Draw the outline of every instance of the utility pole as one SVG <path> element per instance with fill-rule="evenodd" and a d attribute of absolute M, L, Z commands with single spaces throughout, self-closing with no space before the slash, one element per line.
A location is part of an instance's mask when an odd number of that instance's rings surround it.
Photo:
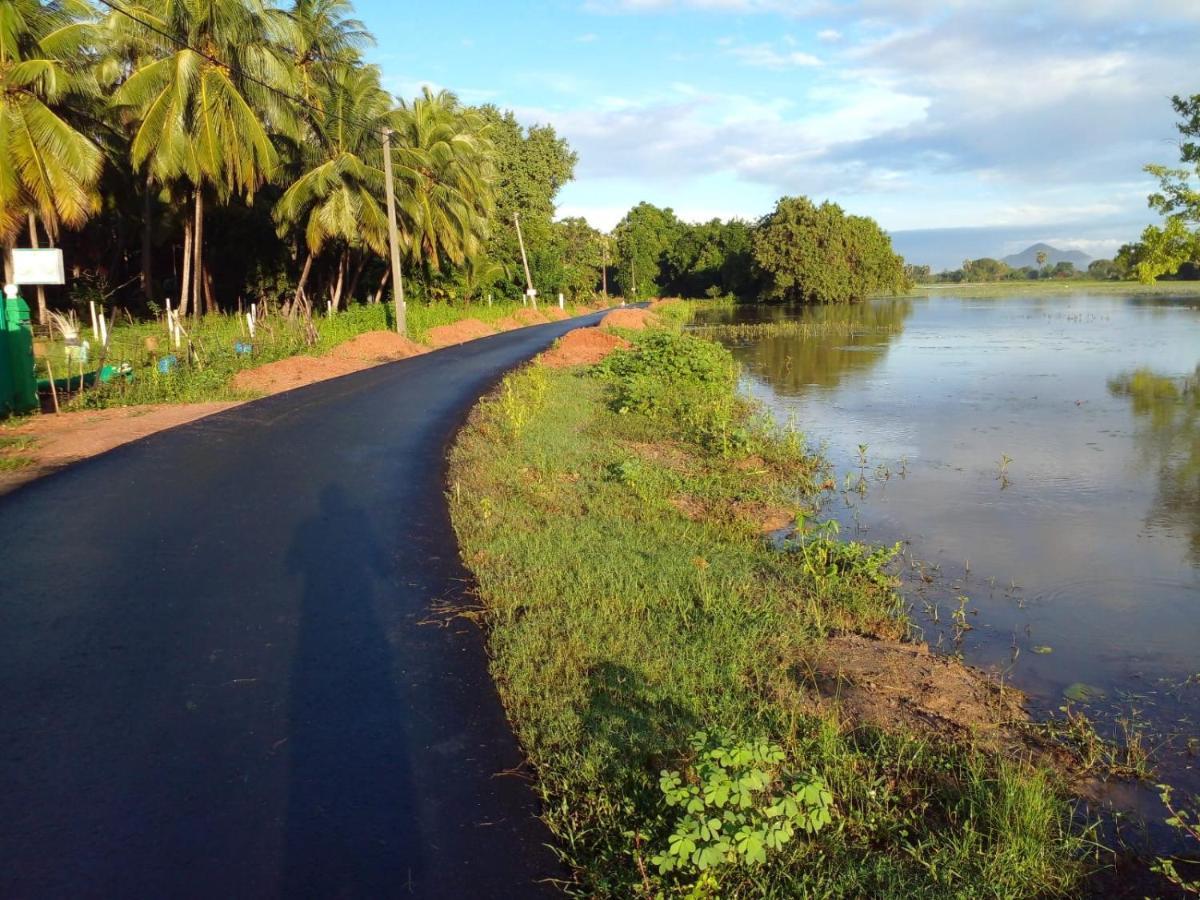
<path fill-rule="evenodd" d="M 514 223 L 516 228 L 522 260 L 527 283 L 527 294 L 532 302 L 533 310 L 537 310 L 536 290 L 533 288 L 522 235 L 519 222 L 519 214 L 514 213 Z"/>
<path fill-rule="evenodd" d="M 607 290 L 607 276 L 608 254 L 608 240 L 605 236 L 602 240 L 603 257 L 602 272 L 602 291 L 606 302 L 608 297 Z"/>
<path fill-rule="evenodd" d="M 407 336 L 404 292 L 400 259 L 399 238 L 396 216 L 390 138 L 393 131 L 389 128 L 384 128 L 382 137 L 384 156 L 386 200 L 388 219 L 389 237 L 392 277 L 397 289 L 396 298 L 396 332 L 403 336 Z"/>

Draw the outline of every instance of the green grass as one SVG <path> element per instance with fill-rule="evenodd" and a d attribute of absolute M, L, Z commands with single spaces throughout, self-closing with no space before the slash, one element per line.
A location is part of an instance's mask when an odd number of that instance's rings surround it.
<path fill-rule="evenodd" d="M 389 305 L 357 304 L 330 317 L 313 317 L 317 341 L 310 346 L 303 323 L 272 315 L 258 323 L 252 354 L 238 354 L 235 345 L 250 343 L 244 318 L 233 315 L 213 315 L 183 323 L 196 353 L 189 358 L 186 339 L 180 350 L 173 349 L 161 321 L 119 323 L 112 329 L 106 364 L 115 366 L 128 365 L 132 377 L 116 379 L 68 400 L 71 406 L 96 408 L 156 403 L 181 403 L 248 399 L 255 395 L 236 391 L 230 381 L 238 371 L 293 356 L 322 354 L 340 343 L 365 332 L 395 328 Z M 496 302 L 492 305 L 453 306 L 446 304 L 409 303 L 407 311 L 408 335 L 418 342 L 426 342 L 430 329 L 472 317 L 491 324 L 522 309 L 519 303 Z M 79 373 L 77 364 L 68 365 L 65 344 L 58 339 L 49 345 L 46 354 L 58 379 Z M 84 370 L 94 370 L 101 351 L 86 325 L 80 335 L 91 342 L 91 358 Z M 177 357 L 173 370 L 165 374 L 158 372 L 157 360 L 168 355 Z M 38 361 L 38 377 L 46 377 L 46 363 Z M 157 350 L 148 349 L 147 341 L 157 342 Z M 581 311 L 571 306 L 568 310 L 572 315 Z"/>
<path fill-rule="evenodd" d="M 932 746 L 908 735 L 847 728 L 829 713 L 816 713 L 805 688 L 807 663 L 826 636 L 840 630 L 896 636 L 908 628 L 893 581 L 884 568 L 891 551 L 841 541 L 826 528 L 809 524 L 787 550 L 776 549 L 740 511 L 783 505 L 803 518 L 827 472 L 795 432 L 777 429 L 735 398 L 729 355 L 707 340 L 670 340 L 650 332 L 633 351 L 588 374 L 531 368 L 510 377 L 476 412 L 452 452 L 450 499 L 463 556 L 477 578 L 496 682 L 519 738 L 536 769 L 548 822 L 578 880 L 569 890 L 585 896 L 1016 897 L 1070 894 L 1083 876 L 1083 843 L 1070 828 L 1071 807 L 1054 776 L 1021 762 L 993 759 L 970 747 Z M 661 873 L 656 863 L 688 820 L 665 800 L 659 771 L 695 772 L 695 733 L 715 735 L 726 748 L 766 739 L 782 748 L 782 759 L 759 774 L 768 787 L 815 776 L 833 795 L 831 825 L 771 849 L 762 863 L 733 862 Z"/>
<path fill-rule="evenodd" d="M 911 296 L 934 296 L 945 294 L 970 298 L 1006 297 L 1019 294 L 1034 295 L 1109 294 L 1115 295 L 1200 297 L 1200 281 L 1162 281 L 1149 285 L 1128 281 L 1104 281 L 1080 279 L 1041 279 L 1037 280 L 978 283 L 952 283 L 918 284 L 913 287 Z"/>

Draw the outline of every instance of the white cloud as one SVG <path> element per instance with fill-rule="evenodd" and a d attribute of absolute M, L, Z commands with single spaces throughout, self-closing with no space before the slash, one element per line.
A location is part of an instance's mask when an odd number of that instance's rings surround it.
<path fill-rule="evenodd" d="M 811 54 L 800 51 L 779 51 L 765 43 L 730 48 L 727 53 L 747 65 L 778 70 L 797 67 L 816 67 L 821 65 L 821 59 Z"/>
<path fill-rule="evenodd" d="M 817 36 L 818 40 L 828 43 L 832 43 L 840 41 L 843 37 L 842 33 L 835 29 L 827 28 L 817 32 Z"/>

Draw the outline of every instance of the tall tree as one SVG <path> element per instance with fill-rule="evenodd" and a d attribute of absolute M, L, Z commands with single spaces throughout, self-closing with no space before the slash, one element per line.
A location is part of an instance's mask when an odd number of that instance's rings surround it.
<path fill-rule="evenodd" d="M 509 297 L 521 297 L 525 288 L 516 233 L 513 223 L 514 215 L 519 215 L 535 286 L 543 290 L 551 290 L 561 277 L 560 260 L 556 252 L 553 227 L 556 194 L 573 178 L 577 155 L 550 125 L 522 126 L 512 112 L 488 105 L 477 109 L 487 125 L 487 135 L 493 147 L 495 211 L 486 247 L 487 255 L 510 274 L 498 284 Z"/>
<path fill-rule="evenodd" d="M 100 207 L 96 186 L 102 167 L 102 156 L 96 145 L 70 122 L 69 100 L 89 92 L 91 80 L 80 64 L 85 60 L 81 48 L 89 8 L 74 0 L 44 3 L 37 0 L 0 0 L 0 243 L 4 247 L 6 280 L 12 279 L 11 252 L 21 232 L 32 225 L 31 215 L 40 221 L 53 241 L 60 227 L 78 228 Z"/>
<path fill-rule="evenodd" d="M 1148 198 L 1150 207 L 1164 216 L 1163 226 L 1149 226 L 1143 233 L 1133 269 L 1139 280 L 1150 284 L 1163 275 L 1173 275 L 1187 263 L 1200 263 L 1200 183 L 1200 109 L 1200 93 L 1189 97 L 1179 96 L 1172 97 L 1172 104 L 1180 119 L 1176 127 L 1183 139 L 1180 144 L 1180 167 L 1149 164 L 1144 169 L 1160 181 L 1160 189 Z"/>
<path fill-rule="evenodd" d="M 766 297 L 779 301 L 816 303 L 845 302 L 862 299 L 872 294 L 886 292 L 897 293 L 908 287 L 902 258 L 893 252 L 890 239 L 872 219 L 846 215 L 839 205 L 827 202 L 817 206 L 806 197 L 785 197 L 778 202 L 774 211 L 760 221 L 753 238 L 753 252 L 756 265 L 764 276 Z"/>
<path fill-rule="evenodd" d="M 617 250 L 616 281 L 622 293 L 631 298 L 656 296 L 666 287 L 669 276 L 664 270 L 664 253 L 676 240 L 685 227 L 670 208 L 660 208 L 643 201 L 630 210 L 613 230 Z"/>
<path fill-rule="evenodd" d="M 488 220 L 493 211 L 491 147 L 485 124 L 477 112 L 461 107 L 455 95 L 447 91 L 434 92 L 426 86 L 421 96 L 410 102 L 402 101 L 395 117 L 397 197 L 410 258 L 427 276 L 447 265 L 458 265 L 481 252 L 487 233 Z"/>
<path fill-rule="evenodd" d="M 238 194 L 248 200 L 274 173 L 279 161 L 271 133 L 296 134 L 299 112 L 289 95 L 295 84 L 295 71 L 278 39 L 278 29 L 262 0 L 148 0 L 133 10 L 134 18 L 111 12 L 113 30 L 127 32 L 141 47 L 139 65 L 114 94 L 113 105 L 130 113 L 137 123 L 131 146 L 132 162 L 161 184 L 184 183 L 191 191 L 194 211 L 190 239 L 192 251 L 192 301 L 198 314 L 207 273 L 204 261 L 204 207 L 206 195 L 221 203 Z M 189 286 L 185 283 L 181 306 L 185 303 Z"/>
<path fill-rule="evenodd" d="M 331 241 L 343 246 L 332 300 L 336 307 L 341 298 L 351 251 L 366 249 L 384 256 L 387 242 L 387 218 L 381 203 L 384 187 L 380 134 L 395 123 L 390 96 L 381 88 L 379 73 L 375 67 L 337 63 L 327 66 L 314 84 L 311 95 L 315 102 L 307 125 L 309 138 L 300 145 L 301 172 L 281 196 L 274 211 L 282 235 L 297 230 L 302 231 L 308 255 L 296 290 L 296 300 L 303 295 L 314 260 Z"/>

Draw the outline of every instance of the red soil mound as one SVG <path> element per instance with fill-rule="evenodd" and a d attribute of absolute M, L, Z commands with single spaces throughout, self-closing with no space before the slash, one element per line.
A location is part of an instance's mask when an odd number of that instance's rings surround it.
<path fill-rule="evenodd" d="M 551 368 L 561 368 L 598 363 L 617 349 L 630 346 L 628 341 L 616 335 L 602 331 L 597 328 L 580 328 L 569 332 L 551 349 L 540 356 L 540 363 Z"/>
<path fill-rule="evenodd" d="M 632 330 L 642 330 L 659 322 L 658 318 L 646 310 L 642 309 L 618 309 L 606 315 L 601 321 L 600 326 L 606 328 L 622 328 Z"/>
<path fill-rule="evenodd" d="M 241 371 L 234 376 L 232 384 L 236 390 L 273 394 L 318 381 L 343 375 L 380 363 L 394 361 L 429 351 L 427 348 L 392 332 L 375 331 L 362 334 L 336 346 L 323 356 L 296 356 Z"/>
<path fill-rule="evenodd" d="M 547 318 L 548 312 L 544 315 L 542 311 L 531 309 L 533 308 L 522 308 L 514 313 L 513 318 L 525 325 L 543 324 L 550 320 Z"/>
<path fill-rule="evenodd" d="M 335 358 L 360 360 L 366 362 L 383 362 L 396 360 L 427 352 L 428 348 L 394 332 L 386 331 L 372 331 L 357 336 L 334 347 L 327 355 Z"/>
<path fill-rule="evenodd" d="M 322 380 L 336 377 L 366 368 L 369 364 L 359 360 L 326 356 L 321 357 L 295 356 L 238 372 L 232 380 L 232 387 L 239 391 L 249 391 L 270 394 L 281 392 Z"/>
<path fill-rule="evenodd" d="M 429 330 L 427 340 L 431 347 L 438 348 L 459 344 L 471 340 L 495 334 L 496 331 L 477 319 L 468 318 L 449 325 L 438 326 Z"/>
<path fill-rule="evenodd" d="M 548 306 L 543 311 L 548 320 L 553 321 L 558 321 L 565 320 L 571 316 L 564 310 L 560 309 L 556 306 Z"/>

